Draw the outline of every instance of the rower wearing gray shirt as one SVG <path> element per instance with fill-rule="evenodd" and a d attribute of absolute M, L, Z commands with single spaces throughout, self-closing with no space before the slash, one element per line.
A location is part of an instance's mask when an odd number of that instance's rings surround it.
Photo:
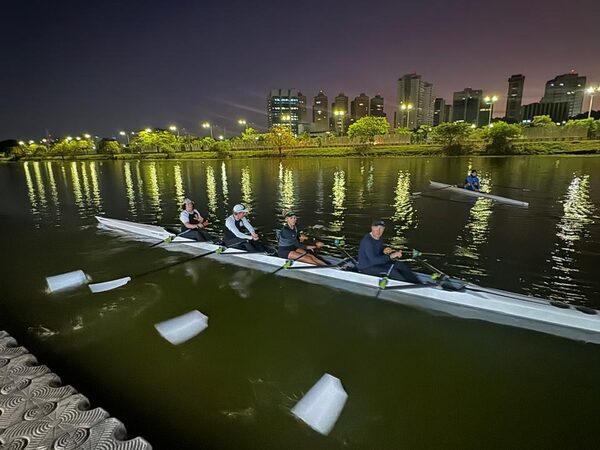
<path fill-rule="evenodd" d="M 224 242 L 227 247 L 235 246 L 237 248 L 243 249 L 249 252 L 266 252 L 266 248 L 259 242 L 259 236 L 246 217 L 248 211 L 244 205 L 240 204 L 236 204 L 232 209 L 233 214 L 228 217 L 225 222 L 225 227 Z"/>

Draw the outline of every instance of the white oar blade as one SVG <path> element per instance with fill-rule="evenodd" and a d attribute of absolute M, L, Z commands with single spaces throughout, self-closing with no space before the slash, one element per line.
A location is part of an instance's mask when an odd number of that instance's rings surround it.
<path fill-rule="evenodd" d="M 88 278 L 86 274 L 81 270 L 78 270 L 66 273 L 48 277 L 46 279 L 48 290 L 51 293 L 76 287 L 80 286 L 88 282 Z"/>
<path fill-rule="evenodd" d="M 303 421 L 313 429 L 326 436 L 332 429 L 340 415 L 348 397 L 339 379 L 331 375 L 326 373 L 320 379 L 294 407 L 290 412 Z"/>
<path fill-rule="evenodd" d="M 90 284 L 88 286 L 92 293 L 97 293 L 104 292 L 110 290 L 115 289 L 124 285 L 131 281 L 131 277 L 126 277 L 118 279 L 100 283 Z"/>
<path fill-rule="evenodd" d="M 173 345 L 178 345 L 194 337 L 204 330 L 208 327 L 208 317 L 195 309 L 185 314 L 163 322 L 158 323 L 154 325 L 159 334 Z"/>

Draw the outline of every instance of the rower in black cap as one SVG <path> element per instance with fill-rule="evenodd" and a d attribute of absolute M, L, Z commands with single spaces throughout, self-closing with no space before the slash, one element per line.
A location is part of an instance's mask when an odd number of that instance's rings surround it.
<path fill-rule="evenodd" d="M 385 221 L 381 219 L 375 219 L 371 225 L 371 232 L 365 235 L 361 241 L 359 249 L 358 265 L 357 267 L 359 272 L 371 275 L 379 276 L 383 274 L 388 274 L 389 278 L 417 284 L 422 283 L 415 273 L 405 264 L 397 260 L 403 256 L 401 250 L 395 251 L 389 247 L 385 247 L 381 239 L 385 229 Z"/>

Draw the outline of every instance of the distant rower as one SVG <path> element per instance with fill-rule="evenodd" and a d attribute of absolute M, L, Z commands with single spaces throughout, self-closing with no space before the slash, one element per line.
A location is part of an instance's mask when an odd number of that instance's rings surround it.
<path fill-rule="evenodd" d="M 463 188 L 474 191 L 479 191 L 480 189 L 480 182 L 478 177 L 477 176 L 477 172 L 474 168 L 470 173 L 471 174 L 466 177 Z"/>
<path fill-rule="evenodd" d="M 211 241 L 215 238 L 203 229 L 210 223 L 201 216 L 199 212 L 195 209 L 194 202 L 187 197 L 182 204 L 182 211 L 180 214 L 180 220 L 182 224 L 181 232 L 180 236 L 185 238 L 192 239 L 203 242 L 206 241 Z"/>
<path fill-rule="evenodd" d="M 405 281 L 416 284 L 420 284 L 421 282 L 415 273 L 405 264 L 395 260 L 402 257 L 402 251 L 395 251 L 389 247 L 384 247 L 381 238 L 385 230 L 385 222 L 380 219 L 372 221 L 371 232 L 365 235 L 361 241 L 359 249 L 358 268 L 359 272 L 371 275 L 379 276 L 385 274 L 389 274 L 388 276 L 393 279 Z"/>
<path fill-rule="evenodd" d="M 265 252 L 268 250 L 258 241 L 259 237 L 250 223 L 246 218 L 248 211 L 244 205 L 240 204 L 236 204 L 233 208 L 233 214 L 228 217 L 225 222 L 225 228 L 224 241 L 226 246 L 230 247 L 234 246 L 249 252 Z"/>
<path fill-rule="evenodd" d="M 316 241 L 312 244 L 303 245 L 309 238 L 297 228 L 297 217 L 294 212 L 290 211 L 285 213 L 285 224 L 279 234 L 279 238 L 278 257 L 299 261 L 310 264 L 323 266 L 321 265 L 328 265 L 313 254 L 314 250 L 322 247 L 323 243 Z"/>

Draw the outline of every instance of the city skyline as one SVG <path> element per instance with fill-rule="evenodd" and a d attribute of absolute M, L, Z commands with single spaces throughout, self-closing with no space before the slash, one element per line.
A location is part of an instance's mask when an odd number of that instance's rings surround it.
<path fill-rule="evenodd" d="M 281 19 L 300 12 L 295 7 L 267 1 L 259 8 L 239 2 L 204 6 L 187 0 L 167 5 L 151 1 L 140 5 L 115 5 L 93 1 L 83 4 L 67 1 L 52 6 L 43 2 L 6 5 L 8 21 L 0 28 L 0 41 L 7 45 L 2 54 L 9 63 L 0 75 L 0 139 L 43 137 L 46 129 L 56 136 L 89 132 L 107 136 L 116 135 L 120 129 L 133 130 L 174 124 L 196 134 L 202 131 L 200 123 L 207 120 L 238 133 L 238 118 L 266 127 L 265 97 L 272 88 L 296 88 L 308 97 L 308 117 L 314 96 L 322 89 L 331 100 L 342 91 L 351 99 L 363 92 L 385 97 L 387 119 L 393 120 L 397 78 L 415 72 L 434 85 L 434 95 L 450 102 L 454 92 L 470 87 L 500 97 L 494 109 L 495 117 L 504 115 L 508 77 L 519 73 L 527 77 L 522 104 L 540 102 L 547 81 L 572 69 L 587 77 L 589 85 L 600 83 L 600 64 L 588 32 L 600 10 L 598 2 L 584 1 L 566 15 L 557 1 L 519 3 L 511 0 L 502 5 L 483 5 L 465 0 L 449 5 L 438 0 L 422 5 L 381 2 L 366 8 L 359 2 L 347 1 L 343 7 L 307 1 L 301 13 L 311 24 L 291 40 L 273 38 L 288 31 L 289 23 Z M 462 17 L 470 23 L 482 22 L 497 28 L 504 23 L 511 8 L 511 33 L 499 35 L 465 27 L 456 33 L 455 18 Z M 419 31 L 421 39 L 399 49 L 395 45 L 399 14 L 412 18 L 402 25 L 408 37 Z M 351 21 L 358 17 L 378 24 L 377 32 L 351 34 Z M 433 8 L 438 19 L 434 28 L 426 19 Z M 349 26 L 338 29 L 330 25 L 343 22 Z M 320 28 L 318 37 L 309 29 Z M 531 18 L 535 18 L 536 29 L 532 29 Z"/>

